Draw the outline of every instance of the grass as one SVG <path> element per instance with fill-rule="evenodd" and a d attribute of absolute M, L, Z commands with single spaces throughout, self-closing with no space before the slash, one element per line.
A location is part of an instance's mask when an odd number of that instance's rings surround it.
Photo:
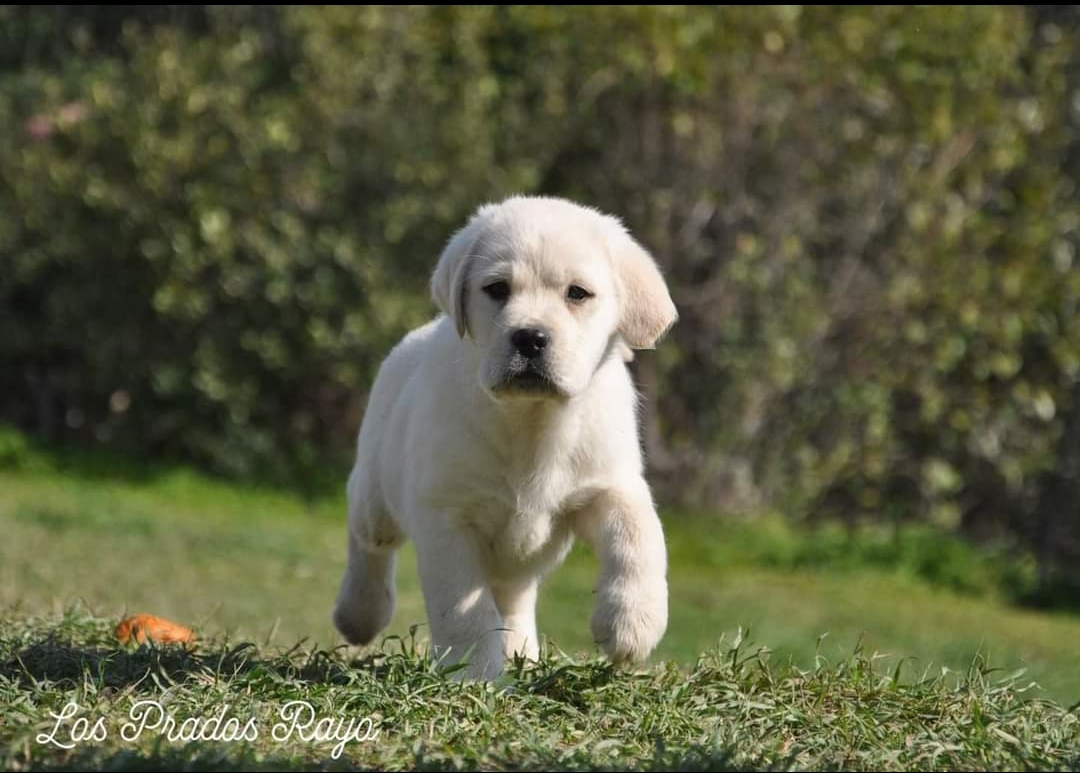
<path fill-rule="evenodd" d="M 764 767 L 833 768 L 1065 768 L 1080 765 L 1076 704 L 1080 697 L 1080 616 L 1020 609 L 964 578 L 987 576 L 998 560 L 950 550 L 929 567 L 938 537 L 905 533 L 894 550 L 872 535 L 845 543 L 827 532 L 806 538 L 773 523 L 739 524 L 683 514 L 664 516 L 670 547 L 671 618 L 668 633 L 647 671 L 615 674 L 599 660 L 587 632 L 597 565 L 588 552 L 578 549 L 542 588 L 539 620 L 549 657 L 491 686 L 450 684 L 421 657 L 424 615 L 411 553 L 406 552 L 399 571 L 400 599 L 388 644 L 352 662 L 328 623 L 344 557 L 341 497 L 310 501 L 280 491 L 232 486 L 174 467 L 119 474 L 105 465 L 88 468 L 56 457 L 0 472 L 0 764 L 5 768 L 220 768 L 317 766 L 595 768 L 758 769 Z M 266 736 L 251 744 L 127 743 L 118 737 L 132 701 L 141 695 L 167 702 L 176 717 L 209 716 L 228 703 L 234 716 L 257 716 Z M 347 759 L 333 760 L 323 744 L 277 743 L 267 737 L 283 701 L 309 699 L 321 715 L 377 714 L 384 725 L 378 743 L 350 744 Z M 202 642 L 193 650 L 118 647 L 109 634 L 122 613 L 146 611 L 195 627 Z M 49 716 L 72 700 L 113 729 L 107 741 L 66 752 L 35 743 Z"/>
<path fill-rule="evenodd" d="M 806 670 L 771 667 L 761 655 L 738 646 L 716 647 L 683 669 L 671 663 L 638 672 L 617 672 L 600 660 L 548 655 L 537 665 L 518 664 L 499 682 L 458 684 L 425 659 L 412 639 L 393 640 L 364 659 L 351 661 L 343 651 L 296 648 L 286 651 L 209 641 L 189 651 L 178 646 L 119 648 L 110 639 L 111 622 L 71 614 L 59 620 L 6 620 L 0 638 L 0 698 L 4 722 L 0 737 L 0 766 L 12 770 L 337 769 L 550 769 L 761 770 L 1071 769 L 1080 764 L 1080 718 L 1054 702 L 1027 699 L 1014 683 L 998 683 L 975 664 L 962 674 L 932 673 L 905 680 L 860 653 Z M 184 740 L 218 731 L 235 717 L 234 735 L 253 727 L 253 735 L 240 742 Z M 146 728 L 136 734 L 139 701 L 157 701 L 162 709 L 150 709 Z M 293 700 L 307 704 L 297 725 L 280 712 Z M 73 701 L 78 711 L 60 723 L 50 717 Z M 102 735 L 97 742 L 72 742 L 97 725 Z M 171 730 L 160 726 L 165 712 L 173 719 Z M 216 729 L 206 722 L 220 716 Z"/>

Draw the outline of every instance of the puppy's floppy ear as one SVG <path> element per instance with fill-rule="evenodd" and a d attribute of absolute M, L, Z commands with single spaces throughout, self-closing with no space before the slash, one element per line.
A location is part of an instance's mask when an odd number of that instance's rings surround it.
<path fill-rule="evenodd" d="M 619 288 L 620 312 L 619 332 L 627 343 L 634 349 L 652 349 L 657 342 L 678 319 L 678 312 L 671 298 L 665 281 L 654 259 L 626 230 L 621 223 L 613 220 L 614 227 L 609 232 L 609 248 Z"/>
<path fill-rule="evenodd" d="M 463 338 L 469 334 L 465 300 L 466 282 L 469 272 L 469 268 L 485 222 L 491 210 L 486 206 L 479 209 L 465 226 L 455 233 L 442 252 L 431 279 L 430 286 L 432 297 L 438 307 L 454 322 L 458 335 Z"/>

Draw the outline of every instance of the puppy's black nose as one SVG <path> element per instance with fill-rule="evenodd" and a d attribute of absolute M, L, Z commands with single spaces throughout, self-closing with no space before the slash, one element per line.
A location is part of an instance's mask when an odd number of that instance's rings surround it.
<path fill-rule="evenodd" d="M 537 328 L 522 328 L 515 331 L 511 337 L 511 342 L 520 354 L 528 359 L 535 359 L 542 354 L 548 343 L 549 338 L 546 332 Z"/>

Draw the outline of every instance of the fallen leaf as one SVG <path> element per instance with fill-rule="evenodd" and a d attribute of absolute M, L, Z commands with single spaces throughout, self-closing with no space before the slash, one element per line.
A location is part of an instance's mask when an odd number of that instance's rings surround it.
<path fill-rule="evenodd" d="M 194 633 L 188 628 L 160 617 L 148 614 L 138 614 L 126 618 L 120 622 L 115 631 L 116 638 L 122 643 L 128 643 L 133 640 L 141 644 L 149 640 L 158 643 L 192 643 L 195 639 Z"/>

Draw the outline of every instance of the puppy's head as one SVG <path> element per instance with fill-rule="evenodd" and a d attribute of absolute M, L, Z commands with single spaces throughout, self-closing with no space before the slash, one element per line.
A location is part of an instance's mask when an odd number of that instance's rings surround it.
<path fill-rule="evenodd" d="M 569 398 L 585 390 L 602 362 L 625 344 L 633 348 L 651 348 L 677 319 L 677 312 L 655 262 L 615 218 L 564 200 L 534 197 L 515 197 L 498 204 L 483 206 L 448 243 L 439 260 L 430 285 L 437 305 L 452 319 L 460 337 L 470 340 L 481 351 L 480 386 L 496 397 Z"/>

